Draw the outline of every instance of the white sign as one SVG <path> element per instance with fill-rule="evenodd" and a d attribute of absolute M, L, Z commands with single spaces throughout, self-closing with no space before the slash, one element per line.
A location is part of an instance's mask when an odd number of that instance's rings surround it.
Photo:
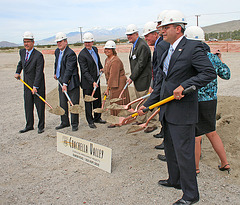
<path fill-rule="evenodd" d="M 94 166 L 111 173 L 111 165 L 112 153 L 112 149 L 92 142 L 75 137 L 61 133 L 57 132 L 57 151 L 72 157 L 83 161 Z"/>

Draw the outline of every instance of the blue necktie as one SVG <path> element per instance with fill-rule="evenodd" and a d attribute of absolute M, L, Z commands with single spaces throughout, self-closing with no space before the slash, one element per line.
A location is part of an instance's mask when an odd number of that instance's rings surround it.
<path fill-rule="evenodd" d="M 168 54 L 164 61 L 164 63 L 163 70 L 166 75 L 167 75 L 168 71 L 168 69 L 171 57 L 174 51 L 173 47 L 171 44 L 170 47 L 168 51 Z"/>
<path fill-rule="evenodd" d="M 64 52 L 60 51 L 58 61 L 56 72 L 56 77 L 59 78 L 60 76 L 60 68 L 61 66 L 62 54 Z"/>
<path fill-rule="evenodd" d="M 97 75 L 99 75 L 99 69 L 98 65 L 97 60 L 94 54 L 94 51 L 92 49 L 91 54 L 93 59 L 97 67 Z"/>

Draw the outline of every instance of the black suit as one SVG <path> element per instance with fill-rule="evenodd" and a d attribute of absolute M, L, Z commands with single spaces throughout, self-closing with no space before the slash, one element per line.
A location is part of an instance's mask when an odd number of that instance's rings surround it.
<path fill-rule="evenodd" d="M 60 71 L 59 81 L 63 84 L 63 83 L 67 85 L 67 92 L 73 104 L 79 104 L 80 92 L 80 84 L 78 68 L 77 63 L 77 57 L 74 51 L 67 46 L 64 51 L 61 62 Z M 68 100 L 64 93 L 63 94 L 62 89 L 59 84 L 58 90 L 59 88 L 59 97 L 60 105 L 65 111 L 65 115 L 61 115 L 61 124 L 64 125 L 70 125 L 69 121 L 68 104 Z M 71 112 L 71 123 L 72 127 L 77 127 L 79 123 L 79 115 L 77 114 L 72 114 Z M 56 72 L 60 50 L 58 47 L 55 51 L 55 65 L 54 74 L 56 74 Z"/>
<path fill-rule="evenodd" d="M 164 132 L 164 142 L 168 168 L 169 177 L 168 182 L 174 185 L 181 185 L 183 192 L 183 200 L 192 200 L 198 198 L 199 196 L 196 177 L 196 173 L 194 152 L 195 144 L 195 124 L 198 119 L 198 105 L 197 90 L 194 93 L 187 95 L 180 100 L 174 100 L 166 104 L 161 106 L 160 113 L 160 120 L 163 124 Z M 147 101 L 144 105 L 148 106 L 173 94 L 174 89 L 181 85 L 184 89 L 194 84 L 198 88 L 202 87 L 216 78 L 216 73 L 211 63 L 205 53 L 201 43 L 200 42 L 187 40 L 184 36 L 176 48 L 171 58 L 167 75 L 167 77 L 163 71 L 163 62 L 168 52 L 168 50 L 164 53 L 160 62 L 160 79 L 155 87 L 153 92 Z"/>
<path fill-rule="evenodd" d="M 93 58 L 87 49 L 88 48 L 83 48 L 85 49 L 82 49 L 78 56 L 78 60 L 80 68 L 81 74 L 81 86 L 83 90 L 83 96 L 88 95 L 92 96 L 91 95 L 93 91 L 93 84 L 95 81 L 96 83 L 99 76 L 97 70 L 97 66 Z M 92 102 L 85 102 L 85 113 L 87 121 L 89 124 L 93 124 L 94 122 L 99 120 L 101 118 L 101 114 L 99 113 L 94 113 L 94 119 L 92 115 L 92 110 L 96 108 L 101 108 L 101 97 L 100 80 L 99 82 L 99 86 L 96 90 L 94 96 L 94 97 L 98 99 Z M 92 48 L 97 55 L 98 60 L 98 64 L 99 70 L 103 68 L 102 63 L 101 65 L 100 58 L 98 53 L 98 49 L 96 47 L 92 47 Z"/>
<path fill-rule="evenodd" d="M 44 67 L 44 59 L 42 53 L 41 53 L 35 49 L 34 48 L 27 62 L 25 62 L 26 53 L 26 49 L 21 49 L 19 53 L 20 55 L 20 60 L 17 67 L 16 73 L 20 74 L 23 69 L 23 74 L 24 80 L 29 86 L 33 87 L 33 86 L 37 88 L 37 90 L 38 94 L 44 98 L 45 98 L 45 86 L 44 71 L 43 73 Z M 24 100 L 25 110 L 26 124 L 26 128 L 30 128 L 29 129 L 33 128 L 34 122 L 34 114 L 33 112 L 34 108 L 34 104 L 35 104 L 37 111 L 39 119 L 38 127 L 39 129 L 43 129 L 44 128 L 45 114 L 45 103 L 41 100 L 35 95 L 32 95 L 32 93 L 30 89 L 25 86 L 24 87 Z"/>

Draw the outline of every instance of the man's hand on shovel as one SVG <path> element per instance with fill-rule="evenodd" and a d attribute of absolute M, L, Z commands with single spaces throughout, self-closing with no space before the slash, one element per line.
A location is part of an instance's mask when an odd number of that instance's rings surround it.
<path fill-rule="evenodd" d="M 146 107 L 142 105 L 137 112 L 139 116 L 142 116 L 146 114 L 148 112 L 143 112 L 143 109 L 147 108 Z"/>
<path fill-rule="evenodd" d="M 182 93 L 184 89 L 181 85 L 177 87 L 173 92 L 174 98 L 177 100 L 179 100 L 185 96 L 182 94 Z"/>

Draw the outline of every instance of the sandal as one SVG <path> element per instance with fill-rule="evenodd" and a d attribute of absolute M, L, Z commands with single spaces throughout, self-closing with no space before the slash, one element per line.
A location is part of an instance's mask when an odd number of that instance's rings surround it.
<path fill-rule="evenodd" d="M 230 168 L 226 168 L 226 166 L 229 166 L 229 164 L 225 164 L 227 165 L 224 165 L 222 168 L 219 164 L 218 169 L 221 171 L 228 171 L 228 175 L 229 174 L 231 169 Z"/>

